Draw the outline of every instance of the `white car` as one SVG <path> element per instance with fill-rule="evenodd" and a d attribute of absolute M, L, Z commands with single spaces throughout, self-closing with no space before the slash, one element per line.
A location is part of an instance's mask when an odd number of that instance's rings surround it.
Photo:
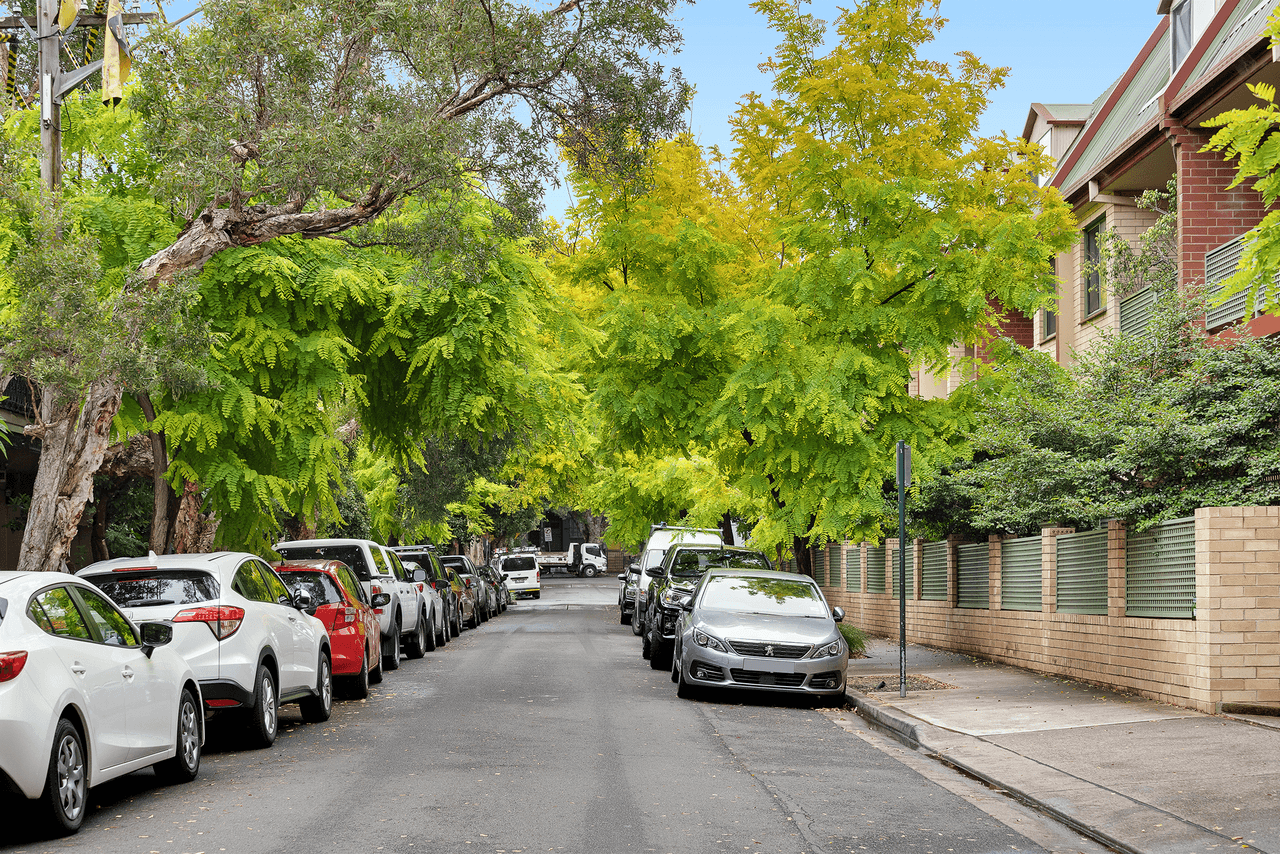
<path fill-rule="evenodd" d="M 643 637 L 642 654 L 645 659 L 650 658 L 650 647 L 647 635 L 648 627 L 645 622 L 647 614 L 649 594 L 657 581 L 656 571 L 660 569 L 667 552 L 673 545 L 724 545 L 720 530 L 672 527 L 662 524 L 652 526 L 650 536 L 640 558 L 640 572 L 635 589 L 632 605 L 632 633 Z"/>
<path fill-rule="evenodd" d="M 512 596 L 518 598 L 523 595 L 537 599 L 540 598 L 540 568 L 534 553 L 512 553 L 499 557 L 498 572 L 505 581 Z"/>
<path fill-rule="evenodd" d="M 410 658 L 420 658 L 426 652 L 434 650 L 443 643 L 444 609 L 443 600 L 437 590 L 427 582 L 428 572 L 417 563 L 408 564 L 393 550 L 384 546 L 383 551 L 394 573 L 402 586 L 402 601 L 415 602 L 420 616 L 414 623 L 413 629 L 406 633 L 405 645 Z"/>
<path fill-rule="evenodd" d="M 299 703 L 305 721 L 320 722 L 330 718 L 332 700 L 332 660 L 327 630 L 321 621 L 305 613 L 310 597 L 293 597 L 274 570 L 259 557 L 245 553 L 224 552 L 208 554 L 150 555 L 145 558 L 121 558 L 95 563 L 76 573 L 95 584 L 133 620 L 167 620 L 173 623 L 173 648 L 187 660 L 199 681 L 206 709 L 214 712 L 245 711 L 249 742 L 256 747 L 269 747 L 277 737 L 279 704 Z"/>
<path fill-rule="evenodd" d="M 402 640 L 409 658 L 421 658 L 426 652 L 426 625 L 419 626 L 420 618 L 425 615 L 425 605 L 421 593 L 397 576 L 388 550 L 373 541 L 355 538 L 322 538 L 277 543 L 274 548 L 286 561 L 320 559 L 335 559 L 343 561 L 354 572 L 370 598 L 380 592 L 390 594 L 391 600 L 386 606 L 376 609 L 382 634 L 382 666 L 384 671 L 398 670 Z"/>
<path fill-rule="evenodd" d="M 198 775 L 205 732 L 200 690 L 194 671 L 172 646 L 173 627 L 163 623 L 133 623 L 94 586 L 72 576 L 50 572 L 0 572 L 0 789 L 13 788 L 26 797 L 40 800 L 40 807 L 60 835 L 77 831 L 85 816 L 88 788 L 153 764 L 161 780 L 187 783 Z"/>

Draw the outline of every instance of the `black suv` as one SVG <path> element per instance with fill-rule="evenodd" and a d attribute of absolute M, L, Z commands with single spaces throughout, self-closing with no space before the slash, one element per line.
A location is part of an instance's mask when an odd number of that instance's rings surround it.
<path fill-rule="evenodd" d="M 461 633 L 461 618 L 457 593 L 454 588 L 449 574 L 442 564 L 433 545 L 390 546 L 393 552 L 403 561 L 415 561 L 427 572 L 427 581 L 441 596 L 444 606 L 444 643 Z"/>
<path fill-rule="evenodd" d="M 656 579 L 647 603 L 648 613 L 644 624 L 643 647 L 651 667 L 658 670 L 670 668 L 675 635 L 682 606 L 689 601 L 695 585 L 708 568 L 772 569 L 769 560 L 761 553 L 752 549 L 714 545 L 674 545 L 669 549 L 657 571 L 652 573 Z"/>

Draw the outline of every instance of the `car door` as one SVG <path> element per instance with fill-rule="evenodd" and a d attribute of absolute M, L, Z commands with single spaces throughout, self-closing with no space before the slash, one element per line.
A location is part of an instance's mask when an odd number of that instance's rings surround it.
<path fill-rule="evenodd" d="M 277 689 L 282 693 L 292 689 L 285 686 L 296 686 L 295 659 L 295 644 L 292 625 L 285 608 L 275 601 L 272 591 L 258 567 L 258 560 L 251 558 L 243 561 L 234 573 L 231 589 L 246 600 L 245 621 L 237 634 L 248 632 L 244 638 L 257 646 L 252 650 L 245 650 L 246 654 L 255 655 L 265 645 L 272 649 L 276 658 L 280 684 Z"/>
<path fill-rule="evenodd" d="M 132 747 L 128 721 L 128 705 L 125 687 L 125 670 L 130 662 L 121 654 L 126 651 L 121 647 L 102 644 L 97 641 L 77 603 L 65 586 L 56 586 L 37 593 L 30 602 L 27 613 L 51 638 L 50 642 L 59 659 L 67 669 L 70 682 L 83 699 L 86 715 L 88 750 L 94 770 L 105 771 L 129 761 Z"/>
<path fill-rule="evenodd" d="M 319 648 L 318 632 L 312 619 L 294 606 L 292 597 L 284 583 L 268 565 L 260 561 L 255 561 L 255 565 L 271 595 L 275 606 L 280 610 L 288 626 L 291 638 L 290 649 L 290 660 L 287 666 L 292 675 L 287 680 L 284 674 L 287 665 L 281 664 L 281 692 L 302 688 L 314 688 L 317 680 Z"/>
<path fill-rule="evenodd" d="M 141 640 L 128 620 L 110 600 L 95 590 L 77 586 L 73 590 L 83 608 L 83 612 L 101 643 L 118 649 L 113 651 L 121 666 L 131 746 L 129 759 L 139 759 L 161 753 L 174 747 L 178 701 L 181 686 L 168 667 L 142 651 Z"/>
<path fill-rule="evenodd" d="M 422 610 L 419 606 L 420 593 L 415 583 L 413 582 L 398 555 L 388 550 L 384 550 L 384 555 L 389 566 L 399 585 L 402 606 L 402 631 L 408 633 L 416 630 L 418 621 Z"/>

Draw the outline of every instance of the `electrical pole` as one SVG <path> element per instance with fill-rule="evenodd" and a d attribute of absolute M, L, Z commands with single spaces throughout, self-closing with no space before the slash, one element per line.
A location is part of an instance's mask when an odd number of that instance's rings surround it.
<path fill-rule="evenodd" d="M 61 95 L 58 91 L 60 80 L 60 34 L 57 21 L 58 7 L 56 0 L 38 0 L 36 24 L 41 121 L 41 183 L 55 192 L 61 185 L 61 134 L 60 101 Z"/>

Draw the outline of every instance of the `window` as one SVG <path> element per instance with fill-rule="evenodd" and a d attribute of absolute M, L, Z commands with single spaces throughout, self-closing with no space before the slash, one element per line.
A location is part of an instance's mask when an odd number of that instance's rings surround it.
<path fill-rule="evenodd" d="M 1176 71 L 1191 49 L 1194 38 L 1192 15 L 1193 0 L 1185 0 L 1170 12 L 1171 23 L 1172 67 Z"/>
<path fill-rule="evenodd" d="M 288 590 L 278 576 L 266 564 L 255 561 L 259 574 L 263 577 L 263 581 L 269 592 L 271 598 L 265 601 L 273 601 L 280 604 L 292 605 L 292 598 Z"/>
<path fill-rule="evenodd" d="M 1057 313 L 1056 309 L 1046 308 L 1042 310 L 1042 320 L 1041 341 L 1047 340 L 1055 336 L 1057 331 Z M 1050 258 L 1051 273 L 1057 282 L 1056 269 L 1056 258 Z"/>
<path fill-rule="evenodd" d="M 385 558 L 380 548 L 376 545 L 370 545 L 369 549 L 376 569 L 376 574 L 384 576 L 394 574 L 388 566 Z"/>
<path fill-rule="evenodd" d="M 85 611 L 89 619 L 95 626 L 102 643 L 119 646 L 137 646 L 140 642 L 128 620 L 103 596 L 91 590 L 78 587 L 77 592 L 85 606 Z"/>
<path fill-rule="evenodd" d="M 343 545 L 315 546 L 296 546 L 279 549 L 279 553 L 287 560 L 293 561 L 318 559 L 323 560 L 340 560 L 347 564 L 361 581 L 370 581 L 370 568 L 363 551 L 359 545 L 347 544 Z"/>
<path fill-rule="evenodd" d="M 246 561 L 237 571 L 232 582 L 232 589 L 245 598 L 253 601 L 266 602 L 273 602 L 270 591 L 267 587 L 261 576 L 255 569 L 254 561 Z"/>
<path fill-rule="evenodd" d="M 68 591 L 61 586 L 43 592 L 33 599 L 29 611 L 36 622 L 47 632 L 60 636 L 88 640 L 93 639 L 89 629 Z M 36 614 L 41 614 L 45 619 L 39 619 Z"/>
<path fill-rule="evenodd" d="M 1085 319 L 1089 318 L 1103 309 L 1101 274 L 1102 256 L 1101 249 L 1102 231 L 1105 224 L 1105 217 L 1100 217 L 1084 229 L 1084 263 Z"/>

